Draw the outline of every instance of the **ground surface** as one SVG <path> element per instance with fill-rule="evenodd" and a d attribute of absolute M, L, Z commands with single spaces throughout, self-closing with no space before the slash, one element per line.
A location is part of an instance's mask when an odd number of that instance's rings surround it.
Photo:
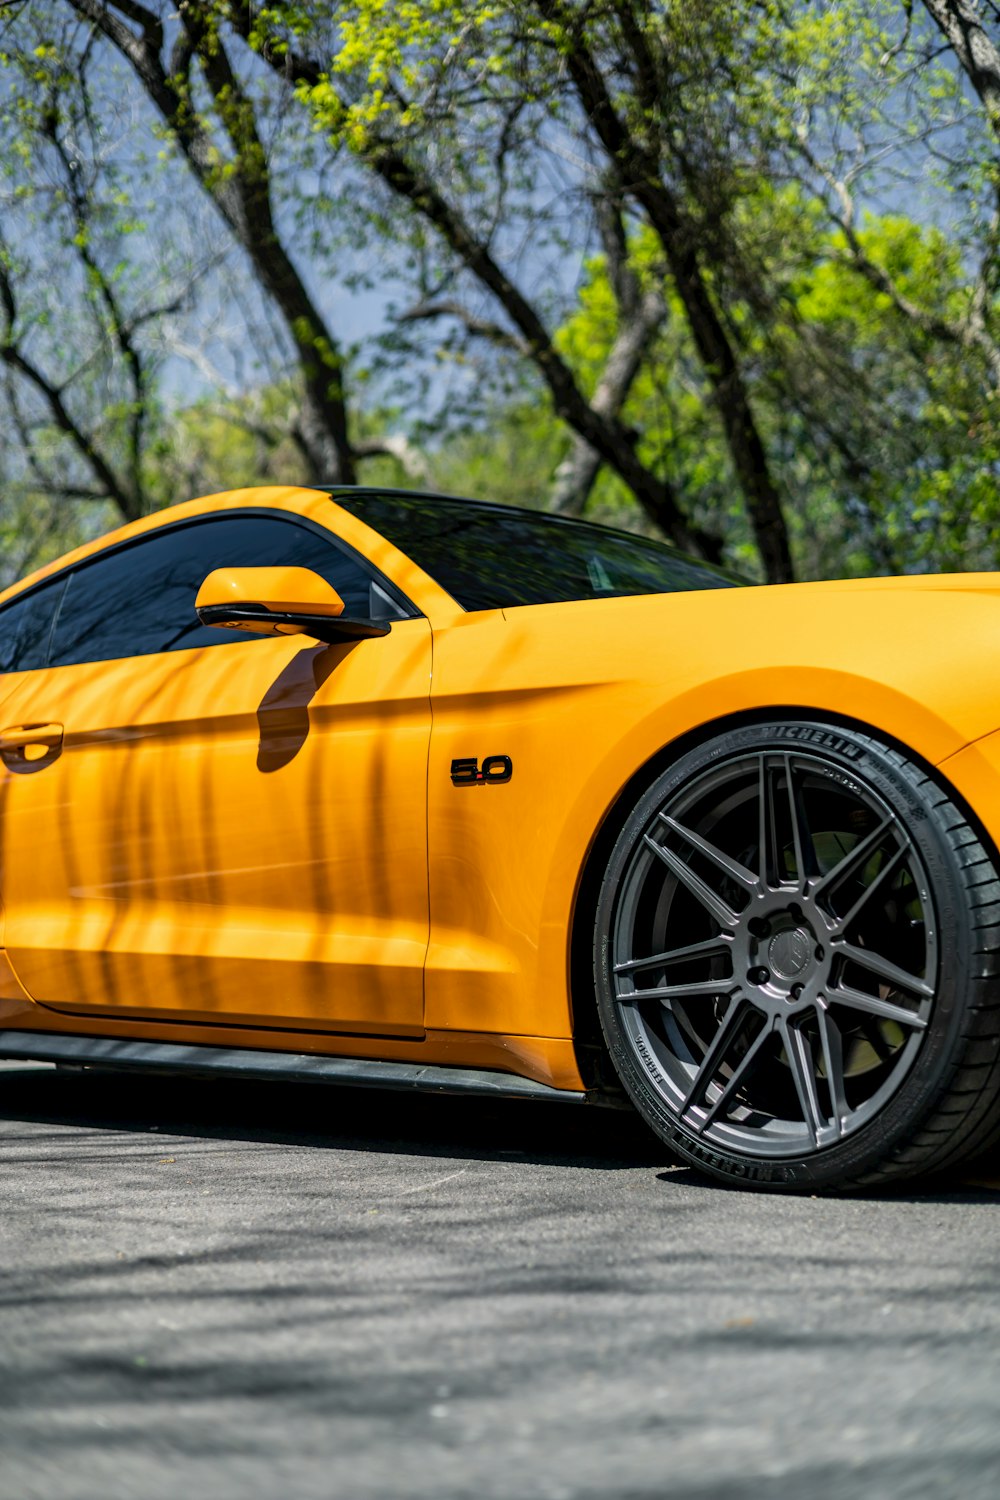
<path fill-rule="evenodd" d="M 630 1116 L 575 1109 L 285 1087 L 145 1080 L 0 1063 L 0 1494 L 12 1500 L 328 1500 L 332 1497 L 671 1497 L 786 1500 L 934 1497 L 993 1500 L 1000 1494 L 1000 1196 L 983 1167 L 981 1185 L 956 1181 L 895 1195 L 852 1200 L 782 1199 L 716 1189 L 671 1166 Z"/>

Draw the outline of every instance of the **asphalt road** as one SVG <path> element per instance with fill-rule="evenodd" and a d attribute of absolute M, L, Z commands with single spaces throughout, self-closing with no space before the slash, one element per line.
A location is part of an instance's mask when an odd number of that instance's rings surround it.
<path fill-rule="evenodd" d="M 0 1080 L 0 1495 L 6 1500 L 310 1500 L 314 1497 L 646 1497 L 792 1500 L 924 1497 L 996 1500 L 1000 1492 L 1000 1192 L 989 1184 L 1000 1162 L 981 1168 L 982 1186 L 955 1181 L 888 1196 L 841 1200 L 773 1198 L 712 1188 L 669 1162 L 631 1116 L 578 1109 L 313 1089 L 133 1078 L 1 1064 Z"/>

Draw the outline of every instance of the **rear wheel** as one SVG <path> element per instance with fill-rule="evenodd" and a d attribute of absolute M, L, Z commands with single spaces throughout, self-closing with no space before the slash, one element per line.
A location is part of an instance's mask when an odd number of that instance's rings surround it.
<path fill-rule="evenodd" d="M 659 777 L 631 815 L 612 852 L 597 904 L 595 967 L 599 1014 L 612 1060 L 627 1093 L 651 1126 L 684 1158 L 729 1183 L 795 1190 L 855 1186 L 944 1168 L 988 1143 L 1000 1122 L 1000 1002 L 1000 878 L 978 837 L 937 784 L 897 752 L 852 729 L 802 722 L 744 726 L 696 748 Z"/>

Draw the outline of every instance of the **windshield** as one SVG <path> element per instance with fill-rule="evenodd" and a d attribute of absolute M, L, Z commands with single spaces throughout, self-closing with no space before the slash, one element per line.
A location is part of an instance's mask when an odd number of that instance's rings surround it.
<path fill-rule="evenodd" d="M 741 580 L 696 560 L 663 543 L 595 525 L 542 513 L 483 503 L 406 493 L 332 492 L 335 502 L 386 537 L 469 611 L 609 597 L 737 587 Z"/>

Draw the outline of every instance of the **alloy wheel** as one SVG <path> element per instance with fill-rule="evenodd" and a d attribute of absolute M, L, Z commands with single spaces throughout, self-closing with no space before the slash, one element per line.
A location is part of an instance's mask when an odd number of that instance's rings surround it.
<path fill-rule="evenodd" d="M 633 1062 L 685 1133 L 737 1157 L 802 1158 L 836 1145 L 872 1121 L 894 1098 L 912 1069 L 931 1023 L 938 969 L 937 922 L 926 867 L 905 825 L 875 786 L 818 753 L 767 749 L 725 757 L 686 780 L 660 803 L 635 842 L 617 884 L 608 956 L 612 1003 Z"/>

